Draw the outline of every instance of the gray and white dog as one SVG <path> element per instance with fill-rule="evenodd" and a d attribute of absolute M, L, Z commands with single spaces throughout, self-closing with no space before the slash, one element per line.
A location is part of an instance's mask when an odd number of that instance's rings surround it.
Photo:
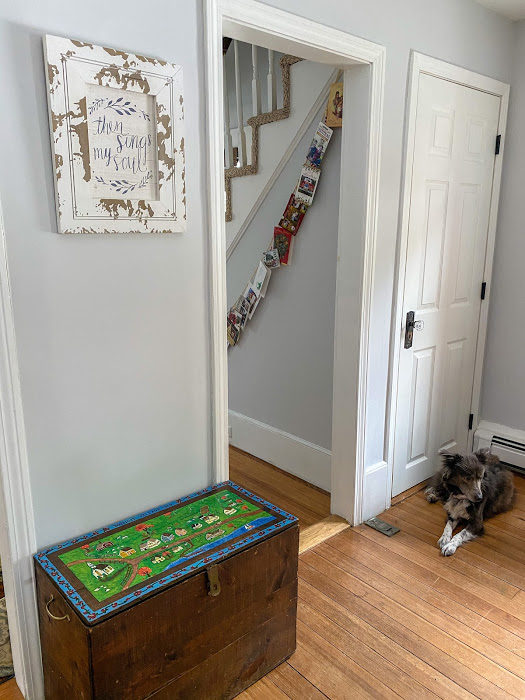
<path fill-rule="evenodd" d="M 425 492 L 428 502 L 441 502 L 447 513 L 448 517 L 443 533 L 437 543 L 445 557 L 452 555 L 459 546 L 483 534 L 483 523 L 485 519 L 507 511 L 512 507 L 515 495 L 515 490 L 512 473 L 500 463 L 499 459 L 487 449 L 482 449 L 467 455 L 440 452 L 443 462 L 442 468 L 432 479 Z M 453 536 L 454 529 L 462 520 L 466 525 L 460 532 Z"/>

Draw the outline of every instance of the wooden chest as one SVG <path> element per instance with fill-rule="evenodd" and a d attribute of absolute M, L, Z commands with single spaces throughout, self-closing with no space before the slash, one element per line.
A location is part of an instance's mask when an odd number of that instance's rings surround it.
<path fill-rule="evenodd" d="M 227 482 L 42 551 L 35 556 L 46 700 L 140 700 L 148 697 L 157 700 L 208 700 L 233 697 L 291 655 L 295 649 L 298 549 L 298 520 L 231 482 Z"/>

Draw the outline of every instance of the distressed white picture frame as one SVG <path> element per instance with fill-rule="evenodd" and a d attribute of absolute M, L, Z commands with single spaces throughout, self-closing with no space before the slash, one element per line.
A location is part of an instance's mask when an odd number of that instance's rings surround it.
<path fill-rule="evenodd" d="M 58 232 L 65 233 L 170 233 L 186 231 L 185 165 L 183 125 L 184 117 L 182 67 L 163 61 L 78 41 L 47 35 L 44 40 L 50 124 L 54 163 Z"/>

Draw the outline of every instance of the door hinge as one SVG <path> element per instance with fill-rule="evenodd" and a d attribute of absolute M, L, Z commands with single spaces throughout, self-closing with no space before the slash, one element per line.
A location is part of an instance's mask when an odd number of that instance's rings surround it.
<path fill-rule="evenodd" d="M 497 156 L 500 152 L 501 140 L 501 134 L 498 134 L 496 138 L 495 153 Z"/>
<path fill-rule="evenodd" d="M 469 416 L 469 430 L 472 430 L 473 426 L 473 422 L 474 416 L 472 413 Z"/>
<path fill-rule="evenodd" d="M 481 286 L 481 299 L 484 300 L 486 295 L 486 282 L 484 281 Z"/>

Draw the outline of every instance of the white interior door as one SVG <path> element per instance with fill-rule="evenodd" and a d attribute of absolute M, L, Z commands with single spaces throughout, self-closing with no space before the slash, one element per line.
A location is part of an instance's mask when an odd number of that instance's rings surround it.
<path fill-rule="evenodd" d="M 438 469 L 438 449 L 467 449 L 484 265 L 490 212 L 496 141 L 501 97 L 422 73 L 419 78 L 403 305 L 403 335 L 400 347 L 393 472 L 393 496 L 428 478 Z M 406 318 L 409 311 L 415 312 L 416 327 L 411 348 L 404 348 Z"/>

